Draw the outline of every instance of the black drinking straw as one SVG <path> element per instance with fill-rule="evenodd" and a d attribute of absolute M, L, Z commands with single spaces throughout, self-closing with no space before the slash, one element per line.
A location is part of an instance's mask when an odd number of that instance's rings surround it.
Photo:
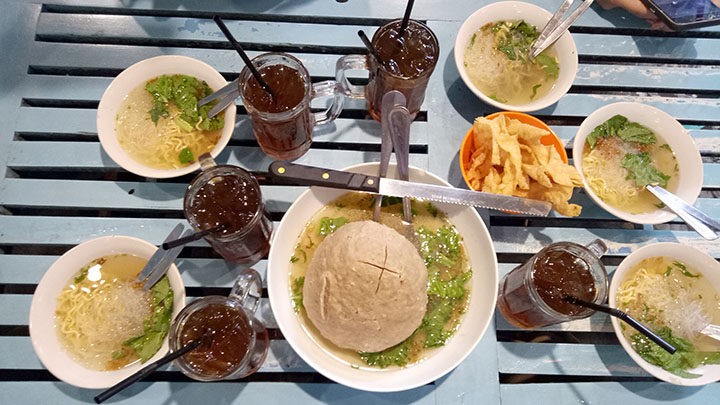
<path fill-rule="evenodd" d="M 224 230 L 228 226 L 225 224 L 220 224 L 220 225 L 201 231 L 192 234 L 182 238 L 177 239 L 172 241 L 166 242 L 162 244 L 162 249 L 167 250 L 186 244 L 199 239 L 209 234 L 217 232 Z"/>
<path fill-rule="evenodd" d="M 408 25 L 409 20 L 413 5 L 414 5 L 414 0 L 409 0 L 407 4 L 404 16 L 402 22 L 401 27 L 399 32 L 399 36 L 402 37 Z"/>
<path fill-rule="evenodd" d="M 252 63 L 250 59 L 241 46 L 235 39 L 219 15 L 214 15 L 213 19 L 233 47 L 241 57 L 246 65 L 263 89 L 274 98 L 274 95 L 269 85 L 266 83 Z"/>
<path fill-rule="evenodd" d="M 159 360 L 147 366 L 93 398 L 98 405 L 136 382 L 146 377 L 155 371 L 160 367 L 193 350 L 215 335 L 206 335 L 189 343 L 178 350 L 170 353 Z"/>
<path fill-rule="evenodd" d="M 378 54 L 376 50 L 372 44 L 370 40 L 364 32 L 363 30 L 359 30 L 358 32 L 358 36 L 359 36 L 370 53 L 374 56 L 376 60 L 380 61 L 380 59 Z"/>
<path fill-rule="evenodd" d="M 565 296 L 564 300 L 573 304 L 589 308 L 609 314 L 620 319 L 625 322 L 657 344 L 666 351 L 671 354 L 675 353 L 676 348 L 623 311 L 605 306 L 582 300 L 573 296 Z"/>

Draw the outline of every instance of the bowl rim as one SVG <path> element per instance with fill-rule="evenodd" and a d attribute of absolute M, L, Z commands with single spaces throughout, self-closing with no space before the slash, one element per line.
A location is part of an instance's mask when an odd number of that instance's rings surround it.
<path fill-rule="evenodd" d="M 572 150 L 573 164 L 580 174 L 583 182 L 583 187 L 594 202 L 611 214 L 626 221 L 638 224 L 658 224 L 665 223 L 677 218 L 676 214 L 668 209 L 659 209 L 650 213 L 632 214 L 613 207 L 604 202 L 592 189 L 587 182 L 582 167 L 582 154 L 586 138 L 592 130 L 591 123 L 598 117 L 606 117 L 600 123 L 619 113 L 631 121 L 638 122 L 653 116 L 666 121 L 668 128 L 661 130 L 650 128 L 668 143 L 687 143 L 688 148 L 692 145 L 692 152 L 682 157 L 675 153 L 679 163 L 682 158 L 691 169 L 697 181 L 690 183 L 686 181 L 678 182 L 689 191 L 681 193 L 676 192 L 677 195 L 691 205 L 696 201 L 702 188 L 703 178 L 703 164 L 698 148 L 687 130 L 673 117 L 667 113 L 651 105 L 635 102 L 617 102 L 605 105 L 599 108 L 586 117 L 578 128 L 574 138 Z M 689 179 L 693 174 L 686 175 Z M 680 171 L 680 176 L 684 177 Z M 647 123 L 639 122 L 644 125 Z"/>
<path fill-rule="evenodd" d="M 43 365 L 57 378 L 69 384 L 83 388 L 97 389 L 110 387 L 164 356 L 168 349 L 168 335 L 164 338 L 162 347 L 144 365 L 138 362 L 127 367 L 111 371 L 100 371 L 88 369 L 76 362 L 60 343 L 55 330 L 54 316 L 57 295 L 49 297 L 53 290 L 62 289 L 67 281 L 80 267 L 71 267 L 68 262 L 79 261 L 80 257 L 89 256 L 101 257 L 105 255 L 127 253 L 122 251 L 131 249 L 144 252 L 132 254 L 149 258 L 158 248 L 150 242 L 131 236 L 109 235 L 85 241 L 75 246 L 56 259 L 42 277 L 33 295 L 29 315 L 29 333 L 33 349 Z M 174 294 L 173 309 L 173 319 L 185 305 L 185 288 L 181 275 L 173 262 L 167 273 Z M 81 377 L 65 367 L 68 361 L 87 372 Z M 59 272 L 65 273 L 62 285 L 53 284 Z M 52 325 L 51 337 L 40 331 L 48 324 Z M 48 340 L 56 342 L 58 352 L 47 347 Z M 134 248 L 115 248 L 123 243 Z"/>
<path fill-rule="evenodd" d="M 500 111 L 484 116 L 487 119 L 493 119 L 499 116 L 505 116 L 512 119 L 517 119 L 523 123 L 548 131 L 550 133 L 540 138 L 543 145 L 552 145 L 559 154 L 564 163 L 568 164 L 569 161 L 566 149 L 562 141 L 550 126 L 538 118 L 526 113 L 517 111 Z M 475 148 L 473 136 L 473 126 L 471 126 L 465 135 L 461 145 L 459 160 L 462 175 L 466 185 L 469 189 L 473 190 L 467 177 L 468 165 L 470 162 L 467 158 L 471 157 Z"/>
<path fill-rule="evenodd" d="M 324 366 L 322 361 L 315 359 L 296 339 L 308 339 L 313 345 L 317 345 L 301 327 L 296 327 L 297 319 L 289 304 L 283 305 L 289 298 L 289 284 L 285 267 L 278 267 L 280 270 L 273 271 L 275 261 L 286 259 L 277 257 L 278 253 L 274 254 L 277 243 L 271 243 L 271 251 L 268 256 L 267 281 L 270 302 L 277 323 L 293 350 L 310 366 L 331 380 L 355 389 L 376 392 L 391 392 L 407 390 L 435 381 L 451 371 L 469 356 L 487 330 L 493 318 L 496 303 L 499 278 L 497 260 L 494 247 L 488 230 L 478 213 L 471 207 L 462 207 L 463 212 L 473 216 L 482 225 L 474 228 L 479 238 L 486 239 L 491 253 L 485 259 L 492 263 L 492 268 L 488 270 L 495 281 L 488 284 L 488 288 L 493 290 L 474 299 L 478 300 L 492 296 L 491 309 L 483 324 L 468 325 L 467 320 L 470 310 L 465 315 L 465 322 L 460 324 L 460 327 L 453 338 L 457 338 L 460 333 L 470 335 L 471 344 L 467 344 L 463 349 L 453 351 L 457 357 L 454 361 L 440 368 L 430 368 L 428 372 L 410 382 L 406 381 L 387 383 L 395 370 L 377 370 L 378 373 L 385 373 L 382 387 L 372 386 L 372 382 L 364 382 L 356 379 L 335 375 L 333 371 Z M 277 229 L 281 230 L 285 220 L 299 201 L 313 197 L 311 193 L 325 188 L 319 187 L 312 187 L 302 193 L 289 209 Z M 416 174 L 426 176 L 440 184 L 451 185 L 439 177 L 423 169 L 410 166 L 410 175 Z M 379 166 L 379 162 L 369 162 L 346 167 L 344 171 L 360 171 Z M 399 370 L 414 370 L 425 365 L 437 355 L 433 355 L 419 363 Z M 396 165 L 390 162 L 389 173 L 393 173 Z M 437 350 L 446 350 L 453 341 L 452 338 L 448 345 Z M 281 288 L 272 288 L 279 283 L 285 287 Z M 296 329 L 300 329 L 297 333 L 301 338 L 295 337 Z M 281 232 L 274 232 L 273 241 L 277 235 Z M 476 294 L 472 293 L 471 303 Z M 296 238 L 293 234 L 293 245 Z M 333 359 L 328 354 L 327 359 Z M 478 268 L 474 268 L 474 275 Z M 308 216 L 303 223 L 307 222 Z"/>
<path fill-rule="evenodd" d="M 118 142 L 115 127 L 115 116 L 119 107 L 130 92 L 147 80 L 165 74 L 188 74 L 205 81 L 215 92 L 228 83 L 223 76 L 214 68 L 208 64 L 197 59 L 181 55 L 161 55 L 141 60 L 128 67 L 115 77 L 104 92 L 99 103 L 96 118 L 98 137 L 104 151 L 114 162 L 124 169 L 134 174 L 150 178 L 172 178 L 192 173 L 200 168 L 197 158 L 195 162 L 185 167 L 176 169 L 158 169 L 149 167 L 136 160 L 125 151 Z M 227 145 L 234 131 L 237 111 L 237 106 L 233 103 L 225 109 L 223 117 L 225 122 L 220 139 L 210 153 L 213 158 L 217 157 Z M 202 77 L 187 72 L 190 70 L 202 72 Z"/>
<path fill-rule="evenodd" d="M 454 46 L 454 58 L 456 67 L 460 76 L 467 87 L 481 100 L 501 110 L 510 110 L 522 112 L 530 112 L 543 109 L 554 104 L 566 95 L 572 85 L 577 74 L 578 64 L 578 54 L 576 45 L 569 31 L 564 33 L 554 44 L 559 55 L 561 49 L 567 49 L 567 53 L 571 60 L 570 66 L 564 66 L 558 79 L 553 87 L 559 89 L 554 97 L 549 97 L 550 93 L 539 99 L 523 105 L 515 105 L 503 103 L 492 99 L 480 91 L 471 81 L 464 65 L 464 52 L 468 40 L 460 33 L 472 26 L 474 32 L 485 23 L 494 21 L 486 21 L 486 14 L 499 9 L 509 9 L 513 8 L 519 11 L 524 10 L 527 14 L 540 16 L 548 22 L 553 14 L 537 5 L 520 1 L 500 1 L 485 6 L 472 13 L 462 24 L 456 35 Z M 564 76 L 569 79 L 561 82 L 563 72 L 573 71 L 570 76 Z"/>
<path fill-rule="evenodd" d="M 674 242 L 659 242 L 646 245 L 634 251 L 622 260 L 613 274 L 608 293 L 608 300 L 610 307 L 616 308 L 616 296 L 621 280 L 634 265 L 647 258 L 661 256 L 674 258 L 685 262 L 702 263 L 702 266 L 693 266 L 695 270 L 707 275 L 710 271 L 717 273 L 714 284 L 716 291 L 720 291 L 720 263 L 707 253 L 692 246 Z M 625 337 L 623 336 L 619 321 L 614 317 L 609 317 L 616 336 L 624 349 L 636 364 L 655 377 L 672 384 L 686 386 L 697 386 L 709 384 L 720 379 L 720 365 L 707 365 L 698 367 L 706 371 L 710 370 L 714 377 L 709 377 L 705 374 L 698 378 L 684 378 L 673 374 L 657 366 L 650 364 L 637 354 Z M 678 259 L 677 255 L 684 256 Z"/>

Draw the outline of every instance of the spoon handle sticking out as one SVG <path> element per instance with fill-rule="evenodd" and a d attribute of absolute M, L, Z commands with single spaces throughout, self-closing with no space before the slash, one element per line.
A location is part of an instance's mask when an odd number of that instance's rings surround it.
<path fill-rule="evenodd" d="M 140 370 L 136 373 L 121 381 L 112 387 L 95 397 L 94 400 L 97 404 L 101 403 L 138 381 L 146 377 L 155 371 L 160 367 L 193 350 L 199 346 L 203 342 L 203 338 L 193 341 L 176 351 L 170 353 L 164 357 Z"/>
<path fill-rule="evenodd" d="M 646 189 L 665 204 L 672 211 L 683 219 L 684 221 L 704 238 L 708 240 L 713 240 L 719 238 L 713 228 L 720 230 L 720 223 L 700 211 L 665 189 L 657 186 L 647 185 Z"/>
<path fill-rule="evenodd" d="M 168 250 L 191 242 L 202 238 L 203 237 L 212 233 L 219 232 L 223 230 L 227 227 L 226 224 L 220 224 L 220 225 L 189 235 L 185 237 L 163 243 L 162 246 L 163 249 Z"/>
<path fill-rule="evenodd" d="M 611 308 L 607 306 L 601 305 L 586 301 L 580 299 L 572 296 L 566 296 L 565 300 L 573 304 L 597 310 L 602 312 L 607 313 L 624 321 L 654 342 L 669 353 L 671 354 L 675 353 L 676 348 L 656 334 L 626 313 L 615 308 Z"/>

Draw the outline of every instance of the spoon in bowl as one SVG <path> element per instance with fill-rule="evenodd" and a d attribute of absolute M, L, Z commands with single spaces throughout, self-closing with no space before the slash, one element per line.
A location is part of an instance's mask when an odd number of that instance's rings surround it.
<path fill-rule="evenodd" d="M 677 196 L 661 187 L 648 184 L 645 188 L 661 201 L 671 210 L 676 214 L 704 238 L 708 240 L 714 240 L 718 238 L 717 233 L 712 229 L 720 230 L 720 222 L 713 219 L 691 205 L 687 203 Z"/>

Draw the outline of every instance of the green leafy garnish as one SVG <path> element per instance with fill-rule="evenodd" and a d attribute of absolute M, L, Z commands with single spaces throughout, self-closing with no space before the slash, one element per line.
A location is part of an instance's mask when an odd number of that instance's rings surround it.
<path fill-rule="evenodd" d="M 614 116 L 598 126 L 587 136 L 586 141 L 590 146 L 592 148 L 594 148 L 598 139 L 601 137 L 617 136 L 619 130 L 628 122 L 627 118 L 621 115 L 616 115 Z"/>
<path fill-rule="evenodd" d="M 672 267 L 671 266 L 667 266 L 666 273 L 665 271 L 664 276 L 666 276 L 666 277 L 670 275 L 672 270 Z"/>
<path fill-rule="evenodd" d="M 80 269 L 80 270 L 74 279 L 74 283 L 79 283 L 83 281 L 86 277 L 88 273 L 90 266 L 91 265 L 87 265 Z"/>
<path fill-rule="evenodd" d="M 191 149 L 186 147 L 181 150 L 179 154 L 179 162 L 185 164 L 190 163 L 194 161 L 194 157 L 192 152 Z"/>
<path fill-rule="evenodd" d="M 693 278 L 697 278 L 700 277 L 700 274 L 694 274 L 686 270 L 681 270 L 681 272 L 684 276 Z"/>
<path fill-rule="evenodd" d="M 127 352 L 121 351 L 114 351 L 111 356 L 114 360 L 126 357 L 127 356 Z"/>
<path fill-rule="evenodd" d="M 414 334 L 404 341 L 394 346 L 379 352 L 359 352 L 360 356 L 368 365 L 377 366 L 381 368 L 385 368 L 391 365 L 395 365 L 402 366 L 406 364 L 409 353 L 410 343 L 414 336 Z"/>
<path fill-rule="evenodd" d="M 290 258 L 290 262 L 293 263 L 297 262 L 298 260 L 299 262 L 299 258 L 295 257 L 296 256 L 291 256 Z"/>
<path fill-rule="evenodd" d="M 655 206 L 661 209 L 665 207 L 665 204 L 663 203 L 657 203 L 659 204 L 655 204 Z"/>
<path fill-rule="evenodd" d="M 307 255 L 305 251 L 301 249 L 298 249 L 298 250 L 303 256 L 303 263 L 306 263 L 307 261 Z"/>
<path fill-rule="evenodd" d="M 434 233 L 424 226 L 420 226 L 416 232 L 420 241 L 421 253 L 427 267 L 437 262 L 451 268 L 460 257 L 460 249 L 459 245 L 460 239 L 458 234 L 454 227 L 444 226 Z"/>
<path fill-rule="evenodd" d="M 629 153 L 625 155 L 622 161 L 622 167 L 628 170 L 628 174 L 627 179 L 635 179 L 635 183 L 640 187 L 644 187 L 649 184 L 656 185 L 666 188 L 670 176 L 663 173 L 651 165 L 651 161 L 648 151 L 635 154 Z"/>
<path fill-rule="evenodd" d="M 424 204 L 427 210 L 433 217 L 437 217 L 437 216 L 439 212 L 437 208 L 431 203 L 428 201 L 424 201 Z"/>
<path fill-rule="evenodd" d="M 470 46 L 473 46 L 475 42 L 476 38 L 476 34 L 475 32 L 471 38 L 470 42 Z"/>
<path fill-rule="evenodd" d="M 545 71 L 547 77 L 556 78 L 559 76 L 559 72 L 560 68 L 558 63 L 556 59 L 550 56 L 543 54 L 539 54 L 534 60 L 543 67 Z"/>
<path fill-rule="evenodd" d="M 495 94 L 491 94 L 493 95 L 489 95 L 490 98 L 501 103 L 505 103 L 508 101 L 503 99 L 498 98 Z"/>
<path fill-rule="evenodd" d="M 348 218 L 343 217 L 332 218 L 324 217 L 319 220 L 318 234 L 326 236 L 332 233 L 340 227 L 348 222 Z"/>
<path fill-rule="evenodd" d="M 445 330 L 443 327 L 445 323 L 449 320 L 452 315 L 453 309 L 452 300 L 444 299 L 438 302 L 436 306 L 425 315 L 421 324 L 426 330 L 426 337 L 424 345 L 426 347 L 434 347 L 444 345 L 448 338 L 453 334 L 453 330 Z"/>
<path fill-rule="evenodd" d="M 535 97 L 537 93 L 537 89 L 542 86 L 542 84 L 538 84 L 534 86 L 533 85 L 531 99 Z"/>
<path fill-rule="evenodd" d="M 456 277 L 447 281 L 442 281 L 437 277 L 436 272 L 429 281 L 428 294 L 435 295 L 445 298 L 460 298 L 468 291 L 464 286 L 467 280 L 469 280 L 472 276 L 472 271 L 467 271 Z"/>
<path fill-rule="evenodd" d="M 687 270 L 687 267 L 682 263 L 674 260 L 673 265 L 683 270 Z"/>
<path fill-rule="evenodd" d="M 134 350 L 143 363 L 149 360 L 160 348 L 164 338 L 168 332 L 172 316 L 173 302 L 173 293 L 167 276 L 163 276 L 150 290 L 152 295 L 152 314 L 147 317 L 144 321 L 144 330 L 143 334 L 133 337 L 123 342 L 123 346 L 128 346 Z"/>
<path fill-rule="evenodd" d="M 217 102 L 212 102 L 201 107 L 197 105 L 198 100 L 213 93 L 206 83 L 190 76 L 184 75 L 163 75 L 146 83 L 145 88 L 153 97 L 153 106 L 149 112 L 152 121 L 157 124 L 160 117 L 165 117 L 169 116 L 168 103 L 173 102 L 181 112 L 180 116 L 174 122 L 184 131 L 189 132 L 194 130 L 196 126 L 203 130 L 221 129 L 224 125 L 224 119 L 219 116 L 208 118 L 207 113 Z"/>
<path fill-rule="evenodd" d="M 295 312 L 299 312 L 300 309 L 303 308 L 303 289 L 305 276 L 293 279 L 293 283 L 292 292 L 291 298 Z"/>
<path fill-rule="evenodd" d="M 702 375 L 687 372 L 686 370 L 695 368 L 704 364 L 720 364 L 720 352 L 701 352 L 696 350 L 692 343 L 685 339 L 673 335 L 672 331 L 668 326 L 654 331 L 658 335 L 678 350 L 673 354 L 669 353 L 640 333 L 637 333 L 631 336 L 632 341 L 631 344 L 635 350 L 643 359 L 652 364 L 660 367 L 669 372 L 684 378 L 697 378 Z"/>
<path fill-rule="evenodd" d="M 635 142 L 643 144 L 655 144 L 657 140 L 655 133 L 651 130 L 635 122 L 628 122 L 617 131 L 617 135 L 625 142 Z"/>

